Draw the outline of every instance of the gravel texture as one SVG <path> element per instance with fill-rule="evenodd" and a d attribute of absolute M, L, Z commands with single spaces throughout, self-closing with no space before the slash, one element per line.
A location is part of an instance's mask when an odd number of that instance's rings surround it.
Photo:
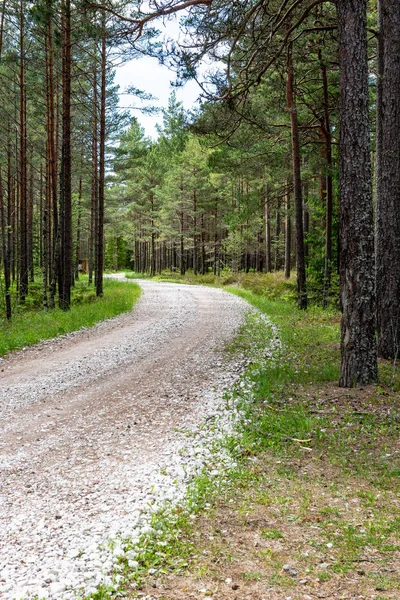
<path fill-rule="evenodd" d="M 245 364 L 239 359 L 228 363 L 222 353 L 223 344 L 231 339 L 249 307 L 243 300 L 217 289 L 140 281 L 144 292 L 134 311 L 87 329 L 39 344 L 0 361 L 0 461 L 1 473 L 0 520 L 0 598 L 8 599 L 31 597 L 70 599 L 93 593 L 101 584 L 112 585 L 111 574 L 124 550 L 123 543 L 109 544 L 121 536 L 135 539 L 148 529 L 148 515 L 166 500 L 177 501 L 184 496 L 187 482 L 211 458 L 207 446 L 210 435 L 221 435 L 230 418 L 226 412 L 218 432 L 200 428 L 201 423 L 210 421 L 222 408 L 224 391 L 236 381 Z M 229 465 L 226 457 L 221 459 L 220 468 Z M 130 559 L 134 568 L 134 555 Z"/>

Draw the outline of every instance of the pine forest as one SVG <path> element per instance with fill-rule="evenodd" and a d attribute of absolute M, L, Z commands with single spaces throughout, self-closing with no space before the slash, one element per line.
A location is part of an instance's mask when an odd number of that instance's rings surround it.
<path fill-rule="evenodd" d="M 96 296 L 103 296 L 103 271 L 128 270 L 151 276 L 164 272 L 222 276 L 240 273 L 282 272 L 296 280 L 296 302 L 302 310 L 312 305 L 339 306 L 342 312 L 340 384 L 345 387 L 370 383 L 377 380 L 377 357 L 397 358 L 400 331 L 400 60 L 400 3 L 395 0 L 242 0 L 160 0 L 147 3 L 105 0 L 3 0 L 0 6 L 0 75 L 2 83 L 0 138 L 1 315 L 4 321 L 33 303 L 49 312 L 57 306 L 68 312 L 75 283 L 84 272 Z M 186 112 L 174 93 L 160 115 L 157 140 L 147 137 L 138 117 L 123 107 L 127 91 L 152 112 L 152 99 L 138 81 L 126 91 L 114 84 L 116 64 L 151 55 L 169 67 L 176 86 L 195 78 L 201 85 L 201 98 L 195 109 Z M 160 37 L 159 27 L 170 18 L 179 22 L 181 35 L 178 41 Z"/>

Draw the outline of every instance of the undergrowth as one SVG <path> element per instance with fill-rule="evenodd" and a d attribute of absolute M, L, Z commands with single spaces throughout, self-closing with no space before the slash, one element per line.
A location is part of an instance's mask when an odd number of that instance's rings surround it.
<path fill-rule="evenodd" d="M 229 270 L 223 270 L 219 276 L 212 273 L 194 275 L 192 271 L 188 270 L 183 276 L 179 272 L 169 271 L 165 271 L 154 276 L 151 280 L 186 284 L 205 285 L 220 287 L 230 286 L 234 285 L 264 297 L 272 299 L 295 300 L 296 294 L 296 281 L 293 275 L 287 280 L 282 271 L 271 273 L 234 273 Z M 148 278 L 148 275 L 134 272 L 129 272 L 124 275 L 130 279 L 137 279 Z"/>

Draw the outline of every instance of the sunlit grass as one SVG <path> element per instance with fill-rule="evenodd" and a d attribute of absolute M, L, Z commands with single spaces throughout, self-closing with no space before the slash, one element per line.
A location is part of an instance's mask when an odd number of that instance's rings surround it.
<path fill-rule="evenodd" d="M 74 293 L 77 303 L 73 303 L 70 310 L 66 312 L 59 309 L 50 310 L 32 309 L 17 313 L 13 317 L 12 322 L 8 323 L 4 320 L 0 321 L 0 355 L 4 355 L 12 351 L 85 327 L 90 327 L 101 321 L 131 310 L 140 295 L 140 287 L 133 283 L 127 283 L 104 279 L 104 295 L 100 298 L 95 298 L 93 290 L 85 292 L 86 282 L 78 283 L 77 289 Z"/>

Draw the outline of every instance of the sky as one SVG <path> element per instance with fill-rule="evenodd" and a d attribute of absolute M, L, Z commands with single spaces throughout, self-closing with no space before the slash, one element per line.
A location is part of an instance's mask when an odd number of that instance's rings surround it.
<path fill-rule="evenodd" d="M 194 106 L 201 92 L 200 88 L 195 81 L 189 81 L 181 88 L 175 88 L 171 87 L 170 82 L 175 80 L 175 74 L 165 66 L 159 65 L 157 59 L 144 56 L 130 61 L 124 65 L 117 67 L 116 72 L 115 81 L 120 87 L 120 94 L 126 87 L 131 85 L 158 98 L 158 101 L 151 102 L 150 104 L 161 107 L 167 107 L 169 97 L 174 88 L 178 100 L 182 102 L 185 109 L 189 109 Z M 162 115 L 151 116 L 143 114 L 138 110 L 133 109 L 132 113 L 138 120 L 145 129 L 146 135 L 155 139 L 157 136 L 156 123 L 162 123 Z M 124 95 L 120 95 L 120 105 L 124 107 L 133 106 L 140 107 L 143 103 L 138 99 L 132 96 Z"/>

